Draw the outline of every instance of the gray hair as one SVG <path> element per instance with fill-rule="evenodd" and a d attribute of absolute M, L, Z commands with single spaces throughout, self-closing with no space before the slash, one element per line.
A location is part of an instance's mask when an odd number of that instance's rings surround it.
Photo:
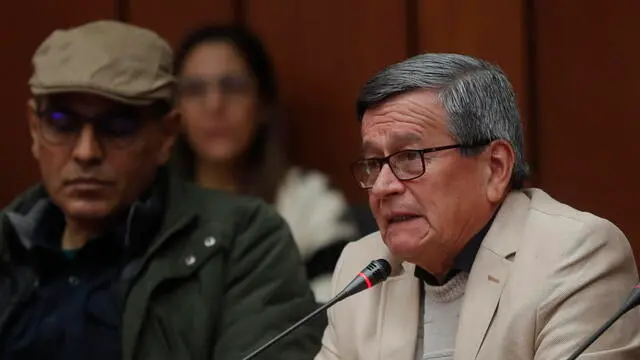
<path fill-rule="evenodd" d="M 510 143 L 514 150 L 516 158 L 511 178 L 511 186 L 515 189 L 522 188 L 529 174 L 529 170 L 524 154 L 522 129 L 514 91 L 507 77 L 499 67 L 483 60 L 468 56 L 456 54 L 447 54 L 429 53 L 416 56 L 388 67 L 376 75 L 363 86 L 357 101 L 357 115 L 361 122 L 367 109 L 377 105 L 396 95 L 419 89 L 430 89 L 438 91 L 438 98 L 449 118 L 449 131 L 462 145 L 476 145 L 483 142 L 501 139 Z M 478 150 L 463 149 L 463 155 L 470 156 L 477 154 Z"/>

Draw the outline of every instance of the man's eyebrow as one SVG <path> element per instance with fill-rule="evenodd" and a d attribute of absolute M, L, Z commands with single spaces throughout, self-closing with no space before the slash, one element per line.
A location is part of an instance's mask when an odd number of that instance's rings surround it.
<path fill-rule="evenodd" d="M 367 139 L 365 139 L 362 144 L 361 147 L 361 152 L 364 156 L 365 155 L 369 152 L 371 152 L 374 148 L 375 150 L 375 144 L 371 141 Z"/>

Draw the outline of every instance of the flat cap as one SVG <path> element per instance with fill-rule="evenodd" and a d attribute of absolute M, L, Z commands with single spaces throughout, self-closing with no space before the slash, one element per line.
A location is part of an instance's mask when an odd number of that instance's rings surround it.
<path fill-rule="evenodd" d="M 32 59 L 34 73 L 28 82 L 33 95 L 43 95 L 72 92 L 85 92 L 99 95 L 128 104 L 141 105 L 149 104 L 157 100 L 172 101 L 174 78 L 172 72 L 173 53 L 167 42 L 151 30 L 112 20 L 100 20 L 73 28 L 54 31 L 37 49 Z"/>

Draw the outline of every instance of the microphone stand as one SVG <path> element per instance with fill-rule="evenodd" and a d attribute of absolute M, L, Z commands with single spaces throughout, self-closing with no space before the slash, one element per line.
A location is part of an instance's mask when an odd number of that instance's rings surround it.
<path fill-rule="evenodd" d="M 586 339 L 582 343 L 567 360 L 575 360 L 594 342 L 607 330 L 623 315 L 640 304 L 640 284 L 636 284 L 632 290 L 630 295 L 627 300 L 619 310 L 605 323 L 595 332 Z"/>
<path fill-rule="evenodd" d="M 582 343 L 580 347 L 576 350 L 568 360 L 575 360 L 579 356 L 596 340 L 611 326 L 624 314 L 629 310 L 627 309 L 620 309 L 615 315 L 615 316 L 610 319 L 600 328 Z"/>
<path fill-rule="evenodd" d="M 319 307 L 311 313 L 306 316 L 269 341 L 242 359 L 243 360 L 247 360 L 251 359 L 261 352 L 268 348 L 304 323 L 317 315 L 321 312 L 343 299 L 340 297 L 336 297 L 330 301 Z"/>
<path fill-rule="evenodd" d="M 386 280 L 391 272 L 391 267 L 387 260 L 381 259 L 373 261 L 364 269 L 339 293 L 329 301 L 312 312 L 260 347 L 241 360 L 249 360 L 268 348 L 304 323 L 323 311 L 340 301 L 361 291 L 368 289 L 377 284 Z"/>

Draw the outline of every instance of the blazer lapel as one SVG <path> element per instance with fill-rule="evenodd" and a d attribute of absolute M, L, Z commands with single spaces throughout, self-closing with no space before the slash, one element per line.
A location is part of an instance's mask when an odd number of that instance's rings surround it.
<path fill-rule="evenodd" d="M 380 307 L 377 327 L 381 329 L 377 343 L 379 344 L 378 360 L 415 360 L 416 341 L 418 333 L 419 320 L 420 283 L 414 275 L 414 265 L 403 263 L 403 273 L 399 276 L 390 278 L 382 284 L 382 300 Z"/>
<path fill-rule="evenodd" d="M 459 321 L 456 343 L 455 360 L 471 360 L 475 359 L 490 325 L 508 276 L 508 265 L 506 260 L 481 247 L 478 253 L 466 286 L 463 305 Z"/>
<path fill-rule="evenodd" d="M 474 360 L 479 352 L 498 306 L 501 294 L 508 279 L 511 261 L 507 258 L 516 252 L 528 213 L 529 199 L 523 192 L 515 191 L 506 198 L 499 211 L 477 254 L 469 276 L 465 291 L 464 300 L 458 325 L 456 340 L 455 360 Z"/>

